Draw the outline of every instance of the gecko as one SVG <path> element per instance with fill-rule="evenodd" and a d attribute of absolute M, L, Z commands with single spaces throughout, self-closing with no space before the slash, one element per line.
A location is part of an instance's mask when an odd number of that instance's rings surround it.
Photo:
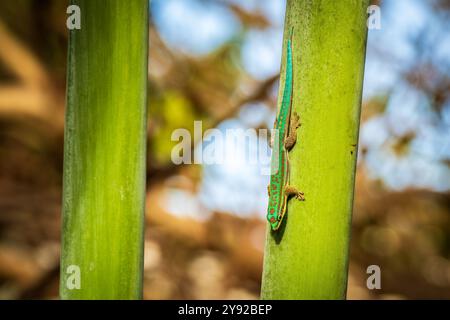
<path fill-rule="evenodd" d="M 270 182 L 268 189 L 269 200 L 267 214 L 267 218 L 273 231 L 277 231 L 282 222 L 287 210 L 287 202 L 289 198 L 294 197 L 301 201 L 305 200 L 304 193 L 289 184 L 290 181 L 289 176 L 290 169 L 289 158 L 289 152 L 295 144 L 297 139 L 296 131 L 300 126 L 300 119 L 297 113 L 292 111 L 293 85 L 292 40 L 292 31 L 287 42 L 285 76 L 285 86 L 283 90 L 282 102 L 274 124 L 274 133 L 271 138 L 270 145 L 273 149 L 271 164 L 271 173 Z"/>

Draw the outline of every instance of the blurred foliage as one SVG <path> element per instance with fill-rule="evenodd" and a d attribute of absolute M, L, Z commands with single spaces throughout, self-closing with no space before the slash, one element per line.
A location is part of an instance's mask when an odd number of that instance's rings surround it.
<path fill-rule="evenodd" d="M 170 159 L 171 151 L 175 144 L 169 144 L 168 141 L 171 141 L 172 132 L 177 129 L 181 128 L 186 129 L 193 133 L 194 130 L 193 125 L 195 120 L 201 119 L 199 114 L 198 116 L 192 106 L 191 101 L 187 99 L 177 91 L 173 91 L 167 90 L 161 97 L 151 97 L 149 103 L 150 107 L 149 118 L 149 130 L 152 137 L 151 144 L 151 149 L 155 152 L 149 153 L 149 164 L 154 166 L 169 163 Z"/>

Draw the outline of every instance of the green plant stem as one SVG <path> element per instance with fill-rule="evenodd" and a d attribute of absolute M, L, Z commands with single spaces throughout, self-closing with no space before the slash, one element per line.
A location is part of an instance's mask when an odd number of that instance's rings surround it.
<path fill-rule="evenodd" d="M 145 196 L 146 116 L 148 29 L 148 0 L 119 1 L 115 0 L 77 0 L 71 2 L 81 8 L 81 30 L 70 30 L 68 66 L 68 82 L 64 156 L 63 213 L 60 293 L 61 299 L 140 299 L 142 295 L 144 200 Z M 77 266 L 80 270 L 80 289 L 71 289 L 67 284 L 70 279 L 70 266 Z"/>
<path fill-rule="evenodd" d="M 344 299 L 346 294 L 349 243 L 360 111 L 367 31 L 366 24 L 368 0 L 344 0 L 337 1 L 321 0 L 311 1 L 303 0 L 287 0 L 284 40 L 284 48 L 291 29 L 293 32 L 293 61 L 294 77 L 293 108 L 300 116 L 302 126 L 297 130 L 298 138 L 297 143 L 289 155 L 291 166 L 291 184 L 304 192 L 306 201 L 290 200 L 285 227 L 277 232 L 268 231 L 266 240 L 262 292 L 262 299 Z M 284 71 L 279 88 L 284 88 Z"/>

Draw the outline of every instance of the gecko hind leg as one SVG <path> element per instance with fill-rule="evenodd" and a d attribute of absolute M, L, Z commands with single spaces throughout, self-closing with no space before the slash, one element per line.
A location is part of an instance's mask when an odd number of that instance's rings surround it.
<path fill-rule="evenodd" d="M 295 112 L 294 111 L 291 121 L 289 129 L 289 133 L 285 140 L 285 149 L 289 151 L 290 150 L 292 149 L 295 144 L 297 140 L 297 130 L 300 126 L 301 124 L 299 115 Z"/>
<path fill-rule="evenodd" d="M 285 186 L 285 190 L 284 188 L 285 193 L 288 197 L 292 196 L 301 201 L 303 201 L 305 200 L 304 193 L 300 191 L 296 188 L 288 185 L 289 186 Z"/>

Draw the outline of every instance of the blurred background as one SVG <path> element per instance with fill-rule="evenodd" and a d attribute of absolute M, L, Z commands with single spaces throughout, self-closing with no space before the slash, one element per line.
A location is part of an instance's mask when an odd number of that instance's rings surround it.
<path fill-rule="evenodd" d="M 227 159 L 224 165 L 174 165 L 170 159 L 172 147 L 171 134 L 177 128 L 193 129 L 193 120 L 203 120 L 203 129 L 214 128 L 224 131 L 230 128 L 271 128 L 274 120 L 280 63 L 285 0 L 152 0 L 150 25 L 148 157 L 144 295 L 145 299 L 257 299 L 259 295 L 265 230 L 266 188 L 268 177 L 260 174 L 260 167 L 243 161 L 241 154 L 260 143 L 257 136 L 241 147 L 230 141 L 225 144 Z M 381 6 L 381 30 L 369 30 L 367 51 L 350 261 L 348 299 L 385 299 L 450 298 L 450 0 L 386 0 L 373 2 Z M 65 0 L 8 0 L 0 2 L 0 299 L 58 298 L 62 164 L 67 39 Z M 368 290 L 366 268 L 373 263 L 381 267 L 381 290 Z M 193 147 L 193 153 L 201 152 L 198 141 Z"/>

